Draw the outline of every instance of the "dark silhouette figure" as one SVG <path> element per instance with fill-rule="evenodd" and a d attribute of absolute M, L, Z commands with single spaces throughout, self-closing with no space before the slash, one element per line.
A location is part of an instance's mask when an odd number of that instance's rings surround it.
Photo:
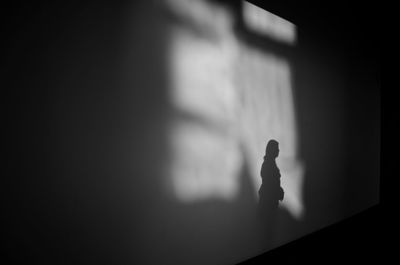
<path fill-rule="evenodd" d="M 266 240 L 271 244 L 273 244 L 275 228 L 276 226 L 275 222 L 277 217 L 278 211 L 279 201 L 282 201 L 284 197 L 284 192 L 281 186 L 280 179 L 281 176 L 279 168 L 277 167 L 275 159 L 279 156 L 279 143 L 275 140 L 270 140 L 267 145 L 263 163 L 261 168 L 261 172 L 262 184 L 259 190 L 259 215 L 265 228 Z"/>

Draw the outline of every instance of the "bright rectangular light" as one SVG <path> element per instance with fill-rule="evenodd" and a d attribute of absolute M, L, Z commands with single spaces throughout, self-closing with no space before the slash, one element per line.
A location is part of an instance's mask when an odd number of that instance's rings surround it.
<path fill-rule="evenodd" d="M 246 1 L 243 1 L 243 17 L 245 25 L 250 29 L 255 31 L 260 34 L 267 36 L 276 40 L 284 42 L 288 44 L 295 44 L 296 40 L 296 26 L 292 23 L 265 10 L 257 6 Z"/>

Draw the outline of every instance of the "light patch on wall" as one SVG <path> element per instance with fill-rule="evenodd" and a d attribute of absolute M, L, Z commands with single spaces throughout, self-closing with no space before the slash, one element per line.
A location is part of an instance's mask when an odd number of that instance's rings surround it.
<path fill-rule="evenodd" d="M 288 209 L 297 219 L 303 215 L 302 196 L 302 189 L 304 166 L 298 158 L 297 130 L 296 126 L 292 88 L 291 65 L 284 59 L 248 45 L 241 45 L 240 62 L 237 66 L 236 84 L 239 89 L 241 101 L 238 112 L 240 116 L 240 130 L 241 140 L 245 149 L 245 156 L 253 177 L 254 190 L 258 190 L 261 184 L 260 171 L 267 142 L 271 139 L 278 140 L 280 147 L 280 156 L 276 159 L 282 175 L 281 184 L 285 191 L 285 198 L 281 205 Z"/>
<path fill-rule="evenodd" d="M 175 114 L 170 126 L 171 160 L 168 182 L 174 196 L 183 203 L 190 203 L 204 200 L 215 199 L 230 201 L 236 198 L 240 189 L 239 182 L 242 166 L 246 163 L 253 186 L 254 198 L 258 197 L 257 193 L 261 183 L 260 171 L 266 144 L 270 138 L 279 140 L 281 152 L 277 162 L 282 174 L 282 185 L 285 190 L 285 198 L 282 204 L 295 218 L 300 218 L 303 212 L 302 199 L 303 166 L 297 156 L 297 131 L 293 104 L 291 66 L 286 59 L 264 51 L 240 41 L 233 31 L 232 14 L 220 6 L 212 6 L 208 1 L 185 1 L 180 10 L 187 8 L 188 12 L 183 12 L 186 22 L 197 29 L 192 29 L 186 25 L 174 25 L 171 33 L 170 54 L 170 78 L 171 82 L 170 97 Z M 295 36 L 295 27 L 287 27 L 289 22 L 285 21 L 283 25 L 278 26 L 282 19 L 267 20 L 274 24 L 268 33 L 279 37 L 279 29 L 282 28 L 281 40 L 290 40 L 289 36 Z M 179 4 L 180 0 L 173 0 L 174 4 Z M 202 11 L 196 14 L 196 8 Z M 198 5 L 206 5 L 199 9 Z"/>
<path fill-rule="evenodd" d="M 261 34 L 266 35 L 279 41 L 285 42 L 289 44 L 295 44 L 296 40 L 296 32 L 294 24 L 271 13 L 257 6 L 246 1 L 243 1 L 243 20 L 247 27 Z"/>
<path fill-rule="evenodd" d="M 174 161 L 171 174 L 173 187 L 176 195 L 182 202 L 191 202 L 214 198 L 229 200 L 234 199 L 237 194 L 239 188 L 237 178 L 241 165 L 241 155 L 237 148 L 235 139 L 205 126 L 195 121 L 179 122 L 173 127 L 173 131 L 171 135 L 171 143 L 174 148 Z"/>
<path fill-rule="evenodd" d="M 184 14 L 196 13 L 193 17 L 197 25 L 201 24 L 206 34 L 197 35 L 185 26 L 175 28 L 172 34 L 170 47 L 171 77 L 172 84 L 170 94 L 172 104 L 175 111 L 176 118 L 171 126 L 171 143 L 173 154 L 170 173 L 172 181 L 171 187 L 178 198 L 183 202 L 189 202 L 212 198 L 225 199 L 233 199 L 238 191 L 238 176 L 242 160 L 238 145 L 237 109 L 238 99 L 237 88 L 234 83 L 235 68 L 237 63 L 238 43 L 234 40 L 228 24 L 229 18 L 220 19 L 229 15 L 221 8 L 219 14 L 216 13 L 217 8 L 213 8 L 213 15 L 208 14 L 201 23 L 197 23 L 199 16 L 209 7 L 197 8 L 203 1 L 195 1 L 196 5 L 190 6 L 187 1 L 181 8 L 194 8 Z M 194 21 L 187 21 L 193 25 Z M 195 10 L 203 10 L 199 13 Z"/>

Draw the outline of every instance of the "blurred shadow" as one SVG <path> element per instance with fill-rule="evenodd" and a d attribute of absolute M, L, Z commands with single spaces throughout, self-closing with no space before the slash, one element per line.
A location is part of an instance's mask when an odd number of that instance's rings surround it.
<path fill-rule="evenodd" d="M 278 168 L 275 160 L 279 154 L 279 143 L 275 140 L 270 140 L 267 145 L 263 163 L 261 168 L 261 172 L 262 184 L 259 190 L 259 196 L 258 215 L 260 219 L 263 224 L 264 231 L 268 244 L 269 245 L 274 243 L 274 231 L 276 227 L 276 223 L 279 204 L 279 201 L 282 201 L 284 197 L 284 192 L 281 186 L 280 180 L 281 176 L 279 168 Z"/>

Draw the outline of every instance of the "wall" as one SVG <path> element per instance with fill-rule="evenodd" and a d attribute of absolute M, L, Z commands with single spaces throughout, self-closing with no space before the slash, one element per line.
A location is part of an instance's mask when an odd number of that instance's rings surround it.
<path fill-rule="evenodd" d="M 379 126 L 379 103 L 375 100 L 378 93 L 375 83 L 360 80 L 365 74 L 347 75 L 347 71 L 357 69 L 344 57 L 337 57 L 330 49 L 339 51 L 336 46 L 322 42 L 317 35 L 300 28 L 295 53 L 261 37 L 256 37 L 239 23 L 238 28 L 229 29 L 229 19 L 220 21 L 223 28 L 204 30 L 205 24 L 187 24 L 218 46 L 227 38 L 236 38 L 227 43 L 239 43 L 240 48 L 229 46 L 235 54 L 246 43 L 259 51 L 265 43 L 277 54 L 291 57 L 293 95 L 298 147 L 292 157 L 304 163 L 304 182 L 297 198 L 304 203 L 304 216 L 297 218 L 288 207 L 281 207 L 274 241 L 265 238 L 255 215 L 258 165 L 251 158 L 262 158 L 264 145 L 250 150 L 244 141 L 231 147 L 218 149 L 235 151 L 242 162 L 235 170 L 235 195 L 218 196 L 225 186 L 199 201 L 183 202 L 171 187 L 171 165 L 177 164 L 174 137 L 177 119 L 196 120 L 193 116 L 178 116 L 171 91 L 174 80 L 171 52 L 176 25 L 187 23 L 166 4 L 153 5 L 144 2 L 115 5 L 101 3 L 78 5 L 72 3 L 57 5 L 48 3 L 19 5 L 9 11 L 9 47 L 7 55 L 5 115 L 6 184 L 3 201 L 7 226 L 8 258 L 13 261 L 67 264 L 127 264 L 233 264 L 328 225 L 376 203 L 378 199 L 377 185 L 379 137 Z M 235 17 L 236 8 L 221 1 L 212 1 L 199 8 L 214 19 Z M 229 67 L 232 56 L 228 54 L 221 67 L 212 62 L 211 67 L 219 67 L 209 73 Z M 364 93 L 366 83 L 369 89 Z"/>

